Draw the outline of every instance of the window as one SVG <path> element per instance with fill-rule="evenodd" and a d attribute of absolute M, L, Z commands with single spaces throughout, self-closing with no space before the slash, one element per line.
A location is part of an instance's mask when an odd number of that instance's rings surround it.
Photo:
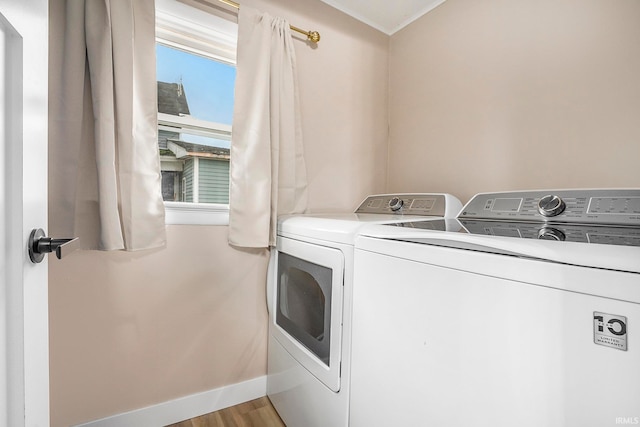
<path fill-rule="evenodd" d="M 229 157 L 235 76 L 235 55 L 238 25 L 175 0 L 156 0 L 156 40 L 158 103 L 158 147 L 160 155 L 162 176 L 162 190 L 168 224 L 228 224 L 229 180 Z"/>

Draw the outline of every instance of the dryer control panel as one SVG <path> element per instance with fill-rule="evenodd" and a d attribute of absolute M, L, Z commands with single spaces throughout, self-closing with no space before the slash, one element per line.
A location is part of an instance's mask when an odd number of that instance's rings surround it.
<path fill-rule="evenodd" d="M 429 216 L 445 216 L 447 201 L 447 195 L 443 194 L 386 194 L 382 195 L 373 195 L 366 198 L 354 212 L 358 213 L 389 214 L 395 214 Z"/>
<path fill-rule="evenodd" d="M 579 190 L 558 190 L 485 193 L 477 194 L 464 207 L 458 216 L 459 219 L 479 219 L 501 221 L 522 221 L 603 225 L 630 226 L 640 226 L 640 189 L 581 189 Z"/>

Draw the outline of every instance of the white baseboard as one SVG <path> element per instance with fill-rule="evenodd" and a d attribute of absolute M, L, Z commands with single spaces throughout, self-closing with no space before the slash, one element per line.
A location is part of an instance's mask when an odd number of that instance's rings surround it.
<path fill-rule="evenodd" d="M 125 426 L 148 427 L 160 427 L 165 426 L 212 412 L 265 396 L 266 392 L 266 375 L 251 380 L 192 395 L 155 405 L 78 425 L 77 427 L 120 427 Z"/>

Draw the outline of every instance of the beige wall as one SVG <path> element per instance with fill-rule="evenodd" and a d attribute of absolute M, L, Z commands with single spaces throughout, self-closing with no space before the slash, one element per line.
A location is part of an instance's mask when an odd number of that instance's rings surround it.
<path fill-rule="evenodd" d="M 168 244 L 165 250 L 138 252 L 78 252 L 65 259 L 50 261 L 50 340 L 51 412 L 52 426 L 68 426 L 143 407 L 264 375 L 266 367 L 266 313 L 263 281 L 266 273 L 267 251 L 241 251 L 229 249 L 226 243 L 226 227 L 170 226 L 168 230 Z"/>
<path fill-rule="evenodd" d="M 600 0 L 450 0 L 390 38 L 390 138 L 388 191 L 442 190 L 455 194 L 465 201 L 477 192 L 516 189 L 588 187 L 640 187 L 640 24 L 640 2 L 633 0 L 604 1 Z"/>
<path fill-rule="evenodd" d="M 168 247 L 162 250 L 127 253 L 78 252 L 63 260 L 50 259 L 51 426 L 69 426 L 232 384 L 266 374 L 266 314 L 264 289 L 267 255 L 264 251 L 239 251 L 226 245 L 227 228 L 208 226 L 168 226 Z M 296 41 L 310 194 L 309 207 L 313 210 L 351 210 L 367 194 L 384 190 L 386 174 L 388 99 L 388 37 L 344 15 L 316 0 L 245 0 L 244 4 L 288 18 L 293 25 L 321 32 L 322 40 L 315 49 L 302 41 Z M 51 0 L 51 55 L 60 55 L 60 32 L 61 2 Z M 51 57 L 50 98 L 60 96 L 56 82 L 60 57 Z M 56 189 L 50 188 L 51 211 L 55 213 Z M 56 217 L 50 218 L 50 230 L 55 230 Z M 50 165 L 53 174 L 60 165 Z"/>
<path fill-rule="evenodd" d="M 476 192 L 522 188 L 640 186 L 640 78 L 640 4 L 635 0 L 535 0 L 450 0 L 390 38 L 351 19 L 316 0 L 246 0 L 242 3 L 288 18 L 296 26 L 321 31 L 322 41 L 314 48 L 296 41 L 312 211 L 351 210 L 366 194 L 384 191 L 448 191 L 465 200 Z M 65 426 L 112 415 L 266 374 L 266 312 L 263 300 L 267 253 L 237 251 L 226 246 L 226 227 L 169 226 L 167 249 L 137 253 L 79 252 L 67 259 L 50 261 L 51 398 L 52 426 Z M 60 1 L 51 1 L 52 55 L 58 50 Z M 58 96 L 55 80 L 57 59 L 52 58 L 51 98 Z M 388 116 L 391 123 L 390 147 L 387 155 Z M 50 204 L 55 212 L 55 189 L 50 190 Z"/>

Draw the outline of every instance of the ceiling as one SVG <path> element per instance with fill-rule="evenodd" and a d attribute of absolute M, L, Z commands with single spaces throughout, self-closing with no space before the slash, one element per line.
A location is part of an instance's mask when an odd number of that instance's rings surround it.
<path fill-rule="evenodd" d="M 347 14 L 389 35 L 391 35 L 436 7 L 446 0 L 322 0 L 322 1 Z"/>

